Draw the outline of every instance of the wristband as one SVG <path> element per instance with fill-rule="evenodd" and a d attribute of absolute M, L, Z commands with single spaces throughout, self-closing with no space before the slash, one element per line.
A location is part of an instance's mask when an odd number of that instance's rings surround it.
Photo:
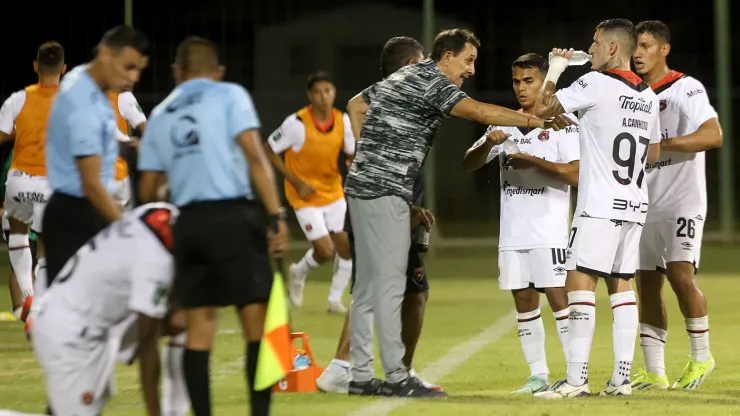
<path fill-rule="evenodd" d="M 268 218 L 268 223 L 269 229 L 275 233 L 279 233 L 279 221 L 286 220 L 286 214 L 285 209 L 281 207 L 278 214 L 269 214 L 267 220 Z"/>

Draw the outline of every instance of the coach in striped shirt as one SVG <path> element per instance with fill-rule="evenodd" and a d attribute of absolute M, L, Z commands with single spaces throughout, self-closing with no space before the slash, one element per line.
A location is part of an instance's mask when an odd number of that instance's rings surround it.
<path fill-rule="evenodd" d="M 362 96 L 367 106 L 360 106 L 359 115 L 348 108 L 353 124 L 364 119 L 354 161 L 346 179 L 345 188 L 356 244 L 356 280 L 353 290 L 353 302 L 350 317 L 352 372 L 351 394 L 379 394 L 403 397 L 428 397 L 437 395 L 409 376 L 408 369 L 403 365 L 404 347 L 401 337 L 400 311 L 406 285 L 407 254 L 411 243 L 408 231 L 410 219 L 409 205 L 411 201 L 414 181 L 420 170 L 443 119 L 454 116 L 490 125 L 549 128 L 559 128 L 573 123 L 568 119 L 559 118 L 549 122 L 521 113 L 470 99 L 460 88 L 465 79 L 475 74 L 474 65 L 480 43 L 473 33 L 459 28 L 440 32 L 435 39 L 429 59 L 402 69 L 364 91 Z M 384 385 L 372 377 L 372 329 L 373 315 L 378 333 L 379 347 L 386 379 Z"/>

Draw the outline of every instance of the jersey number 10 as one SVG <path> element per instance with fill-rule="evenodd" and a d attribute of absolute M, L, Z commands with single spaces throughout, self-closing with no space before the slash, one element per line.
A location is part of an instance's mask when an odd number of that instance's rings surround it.
<path fill-rule="evenodd" d="M 637 142 L 634 136 L 629 133 L 625 132 L 619 134 L 615 139 L 613 145 L 613 158 L 616 164 L 621 167 L 627 168 L 627 177 L 622 177 L 617 169 L 613 170 L 613 175 L 616 181 L 622 185 L 631 185 L 635 172 L 638 167 L 639 171 L 636 182 L 637 187 L 641 188 L 645 173 L 644 166 L 648 151 L 649 141 L 646 137 L 639 137 L 639 144 L 645 145 L 644 147 L 639 166 L 636 166 Z M 625 159 L 621 157 L 620 152 L 621 146 L 625 140 L 628 144 L 628 157 Z"/>

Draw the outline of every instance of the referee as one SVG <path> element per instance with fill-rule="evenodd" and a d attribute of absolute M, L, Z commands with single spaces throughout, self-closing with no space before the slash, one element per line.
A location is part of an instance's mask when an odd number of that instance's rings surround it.
<path fill-rule="evenodd" d="M 281 257 L 287 248 L 287 232 L 272 168 L 264 152 L 259 132 L 260 124 L 250 96 L 244 88 L 235 84 L 222 82 L 223 70 L 219 63 L 215 45 L 208 40 L 190 37 L 177 47 L 174 69 L 177 86 L 171 94 L 153 110 L 143 138 L 139 158 L 141 201 L 155 201 L 159 185 L 167 178 L 172 202 L 181 209 L 173 231 L 176 272 L 175 289 L 181 306 L 187 311 L 187 338 L 183 361 L 184 373 L 193 411 L 196 416 L 211 415 L 209 361 L 217 324 L 217 312 L 220 307 L 233 305 L 237 308 L 247 346 L 246 366 L 252 415 L 268 415 L 272 390 L 254 391 L 254 384 L 267 304 L 273 279 L 268 252 Z"/>
<path fill-rule="evenodd" d="M 97 47 L 94 59 L 88 64 L 78 66 L 64 77 L 52 107 L 47 129 L 46 158 L 48 180 L 53 192 L 44 212 L 42 237 L 46 247 L 48 285 L 52 282 L 67 261 L 89 239 L 108 224 L 120 218 L 121 212 L 111 195 L 115 160 L 118 155 L 118 144 L 116 138 L 116 119 L 106 94 L 107 90 L 119 91 L 136 83 L 147 62 L 146 52 L 149 42 L 146 36 L 131 27 L 119 26 L 105 33 Z"/>
<path fill-rule="evenodd" d="M 354 161 L 344 184 L 355 239 L 356 273 L 350 317 L 350 335 L 353 387 L 357 392 L 372 391 L 377 383 L 372 372 L 373 340 L 371 327 L 373 320 L 377 329 L 380 354 L 386 378 L 380 394 L 398 397 L 440 397 L 415 377 L 411 377 L 403 361 L 405 350 L 401 334 L 401 308 L 406 287 L 406 270 L 411 239 L 408 229 L 413 186 L 443 119 L 452 115 L 485 124 L 548 128 L 551 124 L 532 116 L 470 99 L 460 88 L 465 80 L 476 72 L 474 65 L 480 44 L 472 32 L 460 29 L 442 31 L 436 36 L 429 59 L 401 69 L 363 92 L 362 98 L 369 106 L 355 114 L 348 108 L 353 124 L 364 119 Z M 561 118 L 554 121 L 557 128 L 571 123 Z"/>

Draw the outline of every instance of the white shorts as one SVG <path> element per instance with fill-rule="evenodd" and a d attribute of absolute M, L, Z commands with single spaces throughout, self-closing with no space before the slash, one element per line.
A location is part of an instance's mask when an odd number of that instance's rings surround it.
<path fill-rule="evenodd" d="M 66 416 L 93 416 L 101 414 L 103 408 L 113 393 L 116 356 L 120 342 L 115 338 L 83 336 L 63 329 L 70 326 L 51 316 L 57 311 L 47 310 L 39 314 L 34 321 L 31 338 L 36 356 L 45 374 L 47 397 L 51 408 L 55 415 Z"/>
<path fill-rule="evenodd" d="M 9 170 L 6 185 L 5 208 L 9 216 L 26 224 L 32 224 L 32 229 L 37 232 L 42 232 L 42 224 L 44 211 L 52 192 L 51 188 L 46 177 L 29 175 L 25 173 L 15 170 Z"/>
<path fill-rule="evenodd" d="M 132 197 L 132 190 L 129 176 L 128 176 L 119 181 L 115 181 L 114 186 L 114 191 L 112 195 L 114 199 L 122 210 L 126 210 L 129 208 Z"/>
<path fill-rule="evenodd" d="M 512 290 L 523 289 L 531 287 L 539 289 L 554 287 L 564 287 L 566 278 L 566 250 L 562 248 L 536 248 L 538 249 L 515 250 L 500 250 L 498 259 L 499 275 L 498 279 L 500 290 Z"/>
<path fill-rule="evenodd" d="M 633 278 L 638 266 L 639 246 L 643 225 L 635 222 L 588 217 L 575 217 L 572 224 L 567 253 L 566 269 L 579 271 L 594 276 L 605 278 L 613 277 L 622 278 Z"/>
<path fill-rule="evenodd" d="M 314 241 L 328 235 L 332 232 L 338 232 L 343 231 L 347 206 L 345 197 L 333 202 L 334 203 L 319 207 L 309 207 L 301 208 L 295 211 L 296 217 L 306 237 L 310 241 Z"/>
<path fill-rule="evenodd" d="M 704 223 L 704 217 L 700 215 L 689 215 L 645 224 L 640 243 L 639 270 L 656 270 L 665 272 L 667 262 L 685 262 L 692 263 L 697 270 L 699 266 Z"/>

